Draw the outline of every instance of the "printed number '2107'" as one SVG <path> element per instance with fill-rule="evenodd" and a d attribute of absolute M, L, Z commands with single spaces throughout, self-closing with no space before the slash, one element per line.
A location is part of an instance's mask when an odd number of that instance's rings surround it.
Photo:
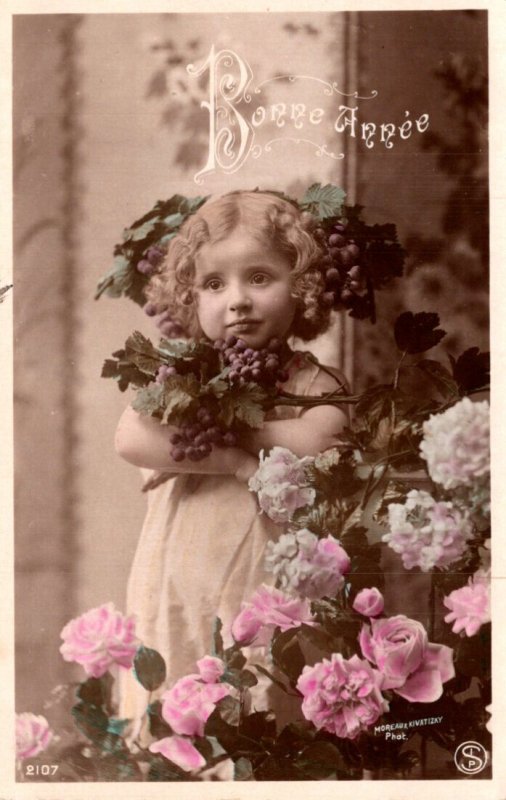
<path fill-rule="evenodd" d="M 57 771 L 60 765 L 48 764 L 43 764 L 41 765 L 27 765 L 25 769 L 25 774 L 28 776 L 41 775 L 45 776 L 54 775 Z"/>

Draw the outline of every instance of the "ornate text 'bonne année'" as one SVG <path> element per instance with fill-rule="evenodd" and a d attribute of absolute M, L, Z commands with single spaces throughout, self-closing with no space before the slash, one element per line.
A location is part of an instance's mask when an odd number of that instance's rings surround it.
<path fill-rule="evenodd" d="M 336 95 L 357 100 L 372 100 L 378 96 L 375 90 L 367 96 L 360 97 L 357 92 L 345 93 L 338 88 L 337 83 L 325 81 L 315 76 L 303 75 L 276 76 L 261 82 L 255 90 L 249 90 L 254 75 L 247 61 L 231 49 L 217 50 L 213 44 L 206 59 L 198 66 L 191 64 L 187 66 L 188 73 L 196 79 L 208 73 L 208 100 L 201 101 L 201 107 L 208 111 L 209 144 L 206 164 L 194 176 L 195 182 L 201 184 L 205 176 L 219 170 L 226 174 L 236 173 L 250 156 L 257 158 L 265 151 L 269 152 L 273 144 L 285 141 L 309 144 L 315 148 L 315 155 L 339 159 L 344 158 L 344 153 L 336 153 L 329 149 L 336 134 L 360 140 L 368 150 L 380 143 L 388 150 L 393 148 L 396 140 L 407 140 L 416 132 L 422 135 L 429 127 L 429 113 L 423 113 L 412 119 L 409 110 L 405 110 L 402 122 L 388 122 L 378 123 L 360 119 L 359 105 L 341 104 L 330 110 L 321 106 L 321 96 L 312 106 L 302 102 L 274 102 L 251 106 L 252 94 L 259 95 L 266 84 L 286 85 L 301 81 L 312 81 L 327 98 Z M 259 128 L 269 126 L 280 134 L 261 145 L 256 141 Z M 323 142 L 312 141 L 315 130 L 323 138 L 326 118 L 329 122 L 328 133 Z"/>

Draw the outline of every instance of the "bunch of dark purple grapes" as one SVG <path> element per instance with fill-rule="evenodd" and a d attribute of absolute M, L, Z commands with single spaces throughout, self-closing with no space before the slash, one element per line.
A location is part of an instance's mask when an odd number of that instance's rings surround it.
<path fill-rule="evenodd" d="M 322 303 L 327 306 L 336 307 L 341 304 L 346 308 L 353 309 L 367 294 L 367 285 L 364 271 L 360 264 L 361 251 L 355 240 L 346 236 L 346 224 L 338 223 L 326 232 L 322 227 L 316 228 L 314 234 L 316 239 L 326 252 L 322 260 L 323 272 L 325 283 L 325 292 L 322 296 Z"/>
<path fill-rule="evenodd" d="M 225 340 L 219 339 L 213 343 L 214 348 L 221 351 L 224 364 L 229 367 L 228 377 L 230 384 L 241 386 L 253 382 L 265 387 L 273 386 L 277 383 L 287 381 L 289 372 L 282 368 L 280 359 L 283 343 L 277 338 L 271 339 L 264 349 L 258 350 L 252 348 L 243 340 L 232 335 Z"/>
<path fill-rule="evenodd" d="M 158 306 L 154 303 L 148 301 L 143 308 L 144 312 L 150 317 L 156 318 L 155 321 L 156 326 L 160 331 L 163 336 L 169 339 L 182 338 L 186 336 L 185 330 L 179 321 L 173 317 L 166 306 Z"/>
<path fill-rule="evenodd" d="M 211 453 L 213 446 L 224 447 L 231 447 L 237 444 L 236 436 L 219 424 L 211 411 L 205 408 L 200 408 L 197 412 L 195 422 L 184 424 L 170 436 L 170 441 L 173 446 L 170 453 L 175 462 L 179 462 L 187 458 L 192 461 L 199 461 L 205 458 Z"/>
<path fill-rule="evenodd" d="M 147 250 L 142 259 L 137 263 L 136 267 L 137 271 L 150 278 L 154 273 L 158 271 L 158 268 L 165 255 L 165 251 L 161 248 L 157 246 L 150 246 Z"/>

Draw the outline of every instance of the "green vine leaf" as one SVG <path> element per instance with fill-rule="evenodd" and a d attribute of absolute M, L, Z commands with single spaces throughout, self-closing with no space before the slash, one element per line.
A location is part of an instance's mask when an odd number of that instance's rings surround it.
<path fill-rule="evenodd" d="M 153 415 L 163 413 L 164 405 L 163 401 L 164 397 L 164 386 L 156 383 L 152 383 L 138 391 L 131 404 L 133 409 L 144 415 Z"/>
<path fill-rule="evenodd" d="M 262 425 L 265 415 L 265 411 L 263 407 L 263 402 L 267 395 L 263 389 L 255 384 L 250 383 L 232 390 L 220 398 L 220 411 L 219 418 L 227 428 L 231 428 L 236 421 L 254 429 L 258 428 Z"/>
<path fill-rule="evenodd" d="M 131 285 L 131 267 L 130 263 L 126 257 L 122 255 L 117 255 L 114 259 L 112 269 L 103 276 L 98 283 L 94 299 L 98 299 L 102 294 L 106 294 L 111 297 L 115 298 L 119 297 L 126 292 Z"/>
<path fill-rule="evenodd" d="M 429 359 L 425 359 L 417 362 L 416 367 L 427 375 L 443 398 L 447 399 L 459 397 L 459 387 L 456 381 L 451 374 L 439 361 Z"/>
<path fill-rule="evenodd" d="M 396 344 L 400 351 L 412 354 L 424 352 L 437 345 L 446 334 L 444 330 L 438 328 L 440 322 L 438 313 L 428 312 L 422 312 L 414 314 L 406 310 L 396 320 L 394 326 L 394 332 Z"/>
<path fill-rule="evenodd" d="M 200 393 L 200 384 L 194 375 L 190 373 L 186 375 L 178 375 L 172 376 L 166 379 L 162 387 L 163 391 L 163 407 L 162 424 L 180 424 L 184 419 L 184 412 L 188 411 L 198 398 Z"/>
<path fill-rule="evenodd" d="M 373 520 L 378 524 L 385 528 L 388 524 L 388 506 L 391 504 L 404 504 L 406 499 L 406 494 L 408 490 L 407 485 L 397 481 L 389 481 L 386 487 L 379 505 L 373 513 Z"/>
<path fill-rule="evenodd" d="M 196 211 L 209 198 L 203 197 L 187 198 L 181 195 L 174 195 L 169 200 L 156 202 L 153 208 L 130 226 L 124 229 L 121 242 L 115 246 L 113 268 L 99 281 L 95 295 L 96 300 L 104 294 L 115 298 L 125 295 L 138 304 L 143 305 L 146 299 L 144 290 L 150 278 L 137 270 L 137 265 L 150 245 L 164 245 L 173 237 L 187 217 Z"/>
<path fill-rule="evenodd" d="M 158 651 L 141 645 L 136 652 L 133 665 L 135 676 L 141 685 L 149 691 L 153 691 L 160 687 L 166 678 L 166 666 L 163 658 Z"/>
<path fill-rule="evenodd" d="M 321 220 L 340 216 L 346 192 L 339 187 L 329 184 L 323 186 L 319 183 L 315 183 L 308 188 L 300 202 L 300 207 L 308 211 Z"/>
<path fill-rule="evenodd" d="M 461 395 L 478 389 L 487 387 L 490 382 L 490 352 L 480 352 L 479 347 L 472 347 L 463 352 L 457 359 L 450 355 L 450 360 L 454 379 L 458 385 Z"/>
<path fill-rule="evenodd" d="M 252 763 L 248 758 L 241 757 L 234 762 L 234 781 L 250 781 L 254 780 L 254 777 Z"/>

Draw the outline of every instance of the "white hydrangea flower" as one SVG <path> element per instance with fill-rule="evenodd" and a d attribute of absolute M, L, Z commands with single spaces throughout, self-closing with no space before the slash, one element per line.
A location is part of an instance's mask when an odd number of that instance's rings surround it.
<path fill-rule="evenodd" d="M 315 460 L 311 457 L 299 458 L 288 449 L 275 446 L 270 452 L 268 456 L 264 456 L 264 451 L 260 452 L 260 461 L 258 469 L 249 481 L 249 490 L 257 493 L 260 508 L 275 522 L 281 524 L 288 522 L 297 509 L 312 503 L 315 497 L 315 490 L 307 485 L 305 467 Z"/>
<path fill-rule="evenodd" d="M 433 415 L 423 424 L 424 437 L 420 445 L 421 456 L 427 463 L 429 473 L 433 481 L 441 485 L 447 490 L 471 483 L 477 479 L 490 473 L 490 424 L 489 403 L 485 401 L 475 403 L 466 397 L 441 414 Z"/>
<path fill-rule="evenodd" d="M 382 539 L 400 556 L 406 569 L 418 567 L 425 573 L 436 567 L 444 568 L 461 558 L 472 535 L 472 525 L 468 517 L 451 503 L 438 501 L 425 491 L 413 490 L 408 493 L 404 504 L 393 503 L 388 506 L 389 524 L 389 532 L 383 535 Z"/>
<path fill-rule="evenodd" d="M 274 574 L 283 590 L 296 593 L 306 598 L 313 600 L 328 596 L 334 596 L 344 585 L 344 576 L 350 567 L 350 559 L 337 540 L 331 536 L 319 539 L 316 535 L 307 529 L 303 529 L 294 533 L 283 534 L 276 542 L 268 542 L 265 563 L 266 569 Z"/>

